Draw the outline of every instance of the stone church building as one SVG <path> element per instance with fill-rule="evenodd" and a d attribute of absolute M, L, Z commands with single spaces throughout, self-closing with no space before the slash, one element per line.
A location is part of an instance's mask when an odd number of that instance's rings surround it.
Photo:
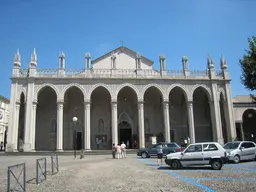
<path fill-rule="evenodd" d="M 222 144 L 235 138 L 237 134 L 234 117 L 229 75 L 225 58 L 220 58 L 220 66 L 221 70 L 217 70 L 212 58 L 208 57 L 206 70 L 190 70 L 188 66 L 188 60 L 186 56 L 182 57 L 181 70 L 166 70 L 166 60 L 164 56 L 159 57 L 160 69 L 154 69 L 153 61 L 126 47 L 122 46 L 92 61 L 89 53 L 85 54 L 85 64 L 79 69 L 65 68 L 65 56 L 62 52 L 59 57 L 59 66 L 51 69 L 40 68 L 40 63 L 37 63 L 37 56 L 36 51 L 32 52 L 29 68 L 25 69 L 21 68 L 21 58 L 18 51 L 15 56 L 11 82 L 10 115 L 7 142 L 7 151 L 45 151 L 55 150 L 60 151 L 84 148 L 85 150 L 104 149 L 110 149 L 113 143 L 129 142 L 130 148 L 136 140 L 138 148 L 150 145 L 152 136 L 156 137 L 158 141 L 173 141 L 180 144 L 183 139 L 189 137 L 191 142 L 216 141 Z"/>

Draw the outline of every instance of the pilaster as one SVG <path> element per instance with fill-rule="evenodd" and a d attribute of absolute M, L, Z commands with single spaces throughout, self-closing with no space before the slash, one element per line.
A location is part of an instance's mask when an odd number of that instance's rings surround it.
<path fill-rule="evenodd" d="M 224 144 L 224 142 L 222 130 L 221 116 L 220 111 L 220 107 L 218 95 L 217 90 L 217 84 L 213 82 L 212 82 L 211 86 L 212 94 L 212 99 L 214 99 L 210 102 L 211 116 L 211 120 L 213 125 L 212 127 L 213 131 L 214 141 L 216 141 L 221 144 Z"/>
<path fill-rule="evenodd" d="M 28 88 L 26 104 L 25 121 L 24 145 L 23 150 L 25 152 L 30 152 L 31 150 L 32 145 L 31 144 L 31 137 L 32 117 L 31 119 L 32 113 L 32 103 L 34 96 L 34 83 L 32 79 L 29 79 L 28 82 Z"/>
<path fill-rule="evenodd" d="M 37 101 L 33 101 L 32 106 L 32 120 L 31 135 L 31 150 L 34 151 L 35 151 L 35 145 L 36 129 L 36 122 L 37 106 Z"/>
<path fill-rule="evenodd" d="M 228 81 L 229 82 L 225 82 L 225 86 L 226 100 L 226 105 L 224 107 L 225 115 L 227 118 L 227 122 L 226 120 L 228 127 L 229 137 L 229 141 L 232 141 L 237 137 L 235 123 L 234 116 L 233 105 L 231 93 L 230 82 Z"/>

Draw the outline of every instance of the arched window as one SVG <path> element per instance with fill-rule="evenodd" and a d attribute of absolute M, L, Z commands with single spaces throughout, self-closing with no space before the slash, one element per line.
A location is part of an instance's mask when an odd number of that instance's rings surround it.
<path fill-rule="evenodd" d="M 144 123 L 145 129 L 145 133 L 150 133 L 150 123 L 148 118 L 145 118 Z"/>
<path fill-rule="evenodd" d="M 56 119 L 52 119 L 51 124 L 51 133 L 56 133 L 57 129 L 57 123 Z"/>
<path fill-rule="evenodd" d="M 104 133 L 104 122 L 102 118 L 100 118 L 98 122 L 98 133 Z"/>

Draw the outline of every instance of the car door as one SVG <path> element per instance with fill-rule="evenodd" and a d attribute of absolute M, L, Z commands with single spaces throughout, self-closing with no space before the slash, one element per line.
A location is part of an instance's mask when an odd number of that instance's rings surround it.
<path fill-rule="evenodd" d="M 250 160 L 255 158 L 255 144 L 252 142 L 248 142 L 247 145 L 248 149 L 249 153 L 248 151 L 248 156 L 247 160 Z"/>
<path fill-rule="evenodd" d="M 154 145 L 150 148 L 148 152 L 150 156 L 156 156 L 157 154 L 157 146 L 159 145 L 156 144 Z"/>
<path fill-rule="evenodd" d="M 241 158 L 239 159 L 243 160 L 247 160 L 250 159 L 251 154 L 250 149 L 250 144 L 247 143 L 249 142 L 243 142 L 241 145 L 240 149 L 241 151 Z"/>
<path fill-rule="evenodd" d="M 204 157 L 203 155 L 202 144 L 191 144 L 183 153 L 182 158 L 181 156 L 181 161 L 182 165 L 188 166 L 191 165 L 202 165 L 203 163 L 203 157 Z"/>

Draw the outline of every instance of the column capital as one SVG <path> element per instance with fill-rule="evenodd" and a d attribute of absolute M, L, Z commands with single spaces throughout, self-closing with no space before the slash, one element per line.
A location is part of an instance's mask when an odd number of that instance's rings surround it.
<path fill-rule="evenodd" d="M 16 103 L 14 104 L 19 105 L 22 103 L 19 101 L 20 100 L 16 101 Z"/>
<path fill-rule="evenodd" d="M 163 100 L 162 103 L 165 104 L 169 104 L 171 102 L 168 100 Z"/>
<path fill-rule="evenodd" d="M 84 101 L 84 103 L 83 101 L 84 105 L 91 104 L 91 101 Z"/>
<path fill-rule="evenodd" d="M 193 104 L 193 100 L 189 100 L 185 102 L 187 102 L 187 104 Z"/>
<path fill-rule="evenodd" d="M 143 100 L 138 100 L 138 104 L 144 104 L 146 102 Z"/>
<path fill-rule="evenodd" d="M 64 100 L 62 99 L 57 99 L 57 104 L 64 104 Z"/>
<path fill-rule="evenodd" d="M 32 103 L 33 105 L 37 105 L 38 103 L 37 99 L 36 101 L 35 99 Z"/>
<path fill-rule="evenodd" d="M 119 102 L 116 100 L 111 100 L 111 104 L 117 104 Z"/>

